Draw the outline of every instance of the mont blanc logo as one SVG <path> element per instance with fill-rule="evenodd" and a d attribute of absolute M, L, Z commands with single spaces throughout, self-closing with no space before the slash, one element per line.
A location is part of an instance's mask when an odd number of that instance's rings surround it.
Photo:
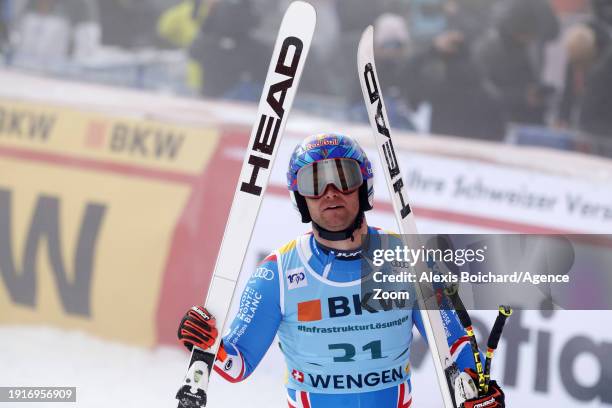
<path fill-rule="evenodd" d="M 303 267 L 298 267 L 300 268 L 296 268 L 288 270 L 286 274 L 288 289 L 289 290 L 307 286 L 308 284 L 305 272 Z"/>
<path fill-rule="evenodd" d="M 262 279 L 267 280 L 269 281 L 274 279 L 274 271 L 270 269 L 264 267 L 260 267 L 256 269 L 251 278 L 251 280 L 258 279 Z"/>

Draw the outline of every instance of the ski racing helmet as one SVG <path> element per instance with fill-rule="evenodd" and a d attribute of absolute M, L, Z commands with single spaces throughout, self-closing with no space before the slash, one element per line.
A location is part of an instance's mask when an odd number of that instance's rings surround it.
<path fill-rule="evenodd" d="M 347 136 L 333 133 L 326 133 L 307 137 L 296 146 L 290 159 L 287 175 L 287 184 L 293 205 L 300 212 L 303 224 L 312 221 L 306 202 L 305 197 L 318 197 L 322 196 L 328 185 L 333 184 L 340 192 L 349 193 L 358 189 L 359 203 L 359 212 L 353 224 L 343 231 L 329 231 L 313 222 L 313 226 L 317 229 L 323 238 L 331 240 L 342 240 L 352 237 L 352 233 L 361 226 L 364 212 L 372 209 L 374 195 L 372 166 L 365 153 L 355 140 Z"/>

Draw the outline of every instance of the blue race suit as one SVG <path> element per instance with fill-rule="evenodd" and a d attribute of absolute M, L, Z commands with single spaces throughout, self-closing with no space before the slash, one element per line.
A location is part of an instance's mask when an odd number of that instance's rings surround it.
<path fill-rule="evenodd" d="M 260 263 L 248 282 L 241 296 L 239 310 L 231 325 L 215 364 L 215 370 L 226 379 L 233 382 L 242 380 L 252 373 L 278 334 L 282 351 L 287 365 L 287 399 L 290 407 L 318 408 L 327 407 L 409 407 L 411 403 L 410 366 L 409 360 L 413 324 L 426 337 L 414 295 L 408 300 L 375 300 L 371 293 L 361 293 L 362 257 L 359 250 L 352 253 L 330 250 L 316 241 L 313 234 L 309 233 L 301 236 L 275 251 Z M 447 337 L 452 354 L 460 369 L 474 366 L 465 332 L 454 311 L 442 310 Z M 386 235 L 371 227 L 367 229 L 370 241 L 379 246 Z"/>

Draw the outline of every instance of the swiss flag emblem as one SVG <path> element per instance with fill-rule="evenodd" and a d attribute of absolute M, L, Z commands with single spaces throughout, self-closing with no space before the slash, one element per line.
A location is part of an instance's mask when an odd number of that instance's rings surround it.
<path fill-rule="evenodd" d="M 304 374 L 301 372 L 295 369 L 293 369 L 292 372 L 292 377 L 297 381 L 303 383 L 304 381 Z"/>

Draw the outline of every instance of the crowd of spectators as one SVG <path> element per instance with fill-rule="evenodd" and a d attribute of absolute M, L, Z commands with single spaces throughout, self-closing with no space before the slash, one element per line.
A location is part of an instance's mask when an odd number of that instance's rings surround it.
<path fill-rule="evenodd" d="M 358 40 L 364 27 L 374 23 L 377 65 L 391 121 L 394 127 L 432 133 L 501 141 L 510 123 L 579 131 L 603 137 L 612 137 L 612 116 L 609 112 L 612 100 L 612 0 L 310 0 L 317 10 L 318 26 L 298 97 L 322 104 L 333 103 L 336 118 L 366 121 L 357 77 L 345 74 L 354 68 Z M 91 55 L 99 46 L 114 46 L 129 50 L 145 47 L 184 50 L 188 62 L 186 79 L 189 89 L 203 97 L 253 101 L 259 97 L 275 33 L 288 0 L 0 0 L 0 45 L 7 60 L 23 54 L 47 62 L 55 58 L 76 59 Z"/>

